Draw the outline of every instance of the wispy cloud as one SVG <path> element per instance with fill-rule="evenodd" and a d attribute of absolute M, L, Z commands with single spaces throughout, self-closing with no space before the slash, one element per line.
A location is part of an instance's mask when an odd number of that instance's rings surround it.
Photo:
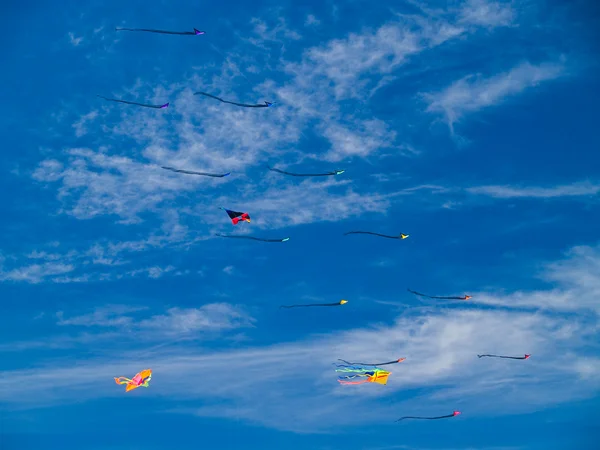
<path fill-rule="evenodd" d="M 511 2 L 503 1 L 475 0 L 470 0 L 465 3 L 462 9 L 459 22 L 471 24 L 491 28 L 503 26 L 510 26 L 514 21 L 516 17 L 516 13 L 511 4 Z"/>
<path fill-rule="evenodd" d="M 548 198 L 567 197 L 590 196 L 600 193 L 600 184 L 594 184 L 587 181 L 582 183 L 575 183 L 568 185 L 562 185 L 551 187 L 522 187 L 495 185 L 473 187 L 465 189 L 468 193 L 488 196 L 496 198 Z"/>
<path fill-rule="evenodd" d="M 76 37 L 74 33 L 73 32 L 69 32 L 68 35 L 70 44 L 76 47 L 80 45 L 84 38 L 83 37 L 83 36 Z"/>
<path fill-rule="evenodd" d="M 40 182 L 58 184 L 58 195 L 63 204 L 63 212 L 84 219 L 114 214 L 124 224 L 140 223 L 142 214 L 149 212 L 163 218 L 167 210 L 187 214 L 194 209 L 187 200 L 187 193 L 196 192 L 195 204 L 205 209 L 216 190 L 228 192 L 221 200 L 239 198 L 241 187 L 225 185 L 225 181 L 163 173 L 159 166 L 167 165 L 185 168 L 234 172 L 233 176 L 243 178 L 245 172 L 261 166 L 272 156 L 289 164 L 310 159 L 338 162 L 353 158 L 365 158 L 382 151 L 401 153 L 411 146 L 398 141 L 399 135 L 391 124 L 372 115 L 365 101 L 378 89 L 393 80 L 394 72 L 421 53 L 476 30 L 486 16 L 485 26 L 505 26 L 507 14 L 484 3 L 470 3 L 445 16 L 400 16 L 375 28 L 364 29 L 304 50 L 300 56 L 290 60 L 264 61 L 264 52 L 253 52 L 245 42 L 231 52 L 243 56 L 243 65 L 228 57 L 220 68 L 209 67 L 209 76 L 197 76 L 166 86 L 140 81 L 127 90 L 130 98 L 144 97 L 148 101 L 162 101 L 168 97 L 178 107 L 167 114 L 133 108 L 120 108 L 118 119 L 112 104 L 85 114 L 74 125 L 76 134 L 81 136 L 88 130 L 97 130 L 103 134 L 103 147 L 66 149 L 66 161 L 47 159 L 40 164 L 33 177 Z M 268 63 L 273 75 L 255 88 L 255 96 L 271 91 L 278 105 L 266 111 L 245 110 L 191 95 L 196 90 L 208 91 L 237 101 L 236 89 L 242 66 L 247 67 Z M 249 42 L 252 48 L 273 48 L 273 43 L 301 41 L 301 36 L 278 17 L 274 22 L 261 19 L 252 19 L 253 34 Z M 324 192 L 315 185 L 302 195 L 305 202 L 313 205 L 302 222 L 323 220 L 318 200 Z M 141 146 L 141 151 L 123 158 L 112 146 L 123 138 L 131 139 Z M 350 200 L 344 194 L 335 199 L 336 205 L 363 197 L 368 211 L 376 192 L 352 192 Z M 306 138 L 324 139 L 324 145 L 309 153 L 298 153 L 297 146 Z M 275 194 L 279 188 L 284 196 L 288 192 L 283 182 L 278 186 L 258 180 L 255 185 Z M 343 107 L 339 100 L 354 102 Z M 505 19 L 490 19 L 494 14 Z"/>
<path fill-rule="evenodd" d="M 564 66 L 560 63 L 551 62 L 535 65 L 525 62 L 504 73 L 487 78 L 483 78 L 480 74 L 468 76 L 456 81 L 446 88 L 439 92 L 422 94 L 428 104 L 427 112 L 444 115 L 451 130 L 453 130 L 453 125 L 466 115 L 500 103 L 509 97 L 522 92 L 527 89 L 538 85 L 543 82 L 557 78 L 563 74 Z"/>
<path fill-rule="evenodd" d="M 540 299 L 534 310 L 528 310 L 511 294 L 476 294 L 473 302 L 451 309 L 413 308 L 390 322 L 310 337 L 305 340 L 240 350 L 215 352 L 199 348 L 158 349 L 141 354 L 124 354 L 122 360 L 100 358 L 71 366 L 67 364 L 23 370 L 5 371 L 0 378 L 0 399 L 16 408 L 25 408 L 118 395 L 116 391 L 101 382 L 122 373 L 131 373 L 148 366 L 170 382 L 144 394 L 173 401 L 174 411 L 202 416 L 240 419 L 270 427 L 298 432 L 316 432 L 346 426 L 380 423 L 380 417 L 393 417 L 404 410 L 418 415 L 432 409 L 460 409 L 468 415 L 523 413 L 592 395 L 600 390 L 600 360 L 588 350 L 598 343 L 597 314 L 590 316 L 588 306 L 596 301 L 600 287 L 600 252 L 597 248 L 577 247 L 563 260 L 546 266 L 556 289 L 526 292 L 528 298 Z M 406 361 L 394 369 L 387 386 L 337 386 L 332 364 L 337 358 L 371 359 L 405 357 Z M 175 337 L 182 330 L 206 329 L 208 315 L 225 317 L 211 322 L 224 329 L 230 326 L 231 309 L 214 305 L 215 310 L 205 310 L 180 320 L 180 310 L 133 323 L 137 330 L 170 329 Z M 525 362 L 476 359 L 480 352 L 534 355 Z M 95 321 L 112 325 L 116 316 L 97 316 L 70 319 L 88 326 Z M 540 307 L 542 303 L 561 307 L 567 304 L 565 296 L 571 298 L 568 317 Z M 204 373 L 206 383 L 197 383 L 188 373 Z M 380 401 L 384 397 L 396 400 L 393 405 Z M 492 404 L 481 399 L 491 395 L 496 399 Z M 561 364 L 555 364 L 557 354 L 561 354 Z M 486 308 L 477 306 L 483 297 Z M 9 380 L 22 380 L 17 386 Z M 352 415 L 341 413 L 349 410 L 355 411 Z M 125 321 L 122 326 L 134 326 Z"/>

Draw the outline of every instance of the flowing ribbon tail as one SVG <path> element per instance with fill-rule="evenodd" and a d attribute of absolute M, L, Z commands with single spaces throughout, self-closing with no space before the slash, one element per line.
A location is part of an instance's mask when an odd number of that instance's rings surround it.
<path fill-rule="evenodd" d="M 114 379 L 116 383 L 117 384 L 121 385 L 125 384 L 132 383 L 132 380 L 125 377 L 115 377 Z"/>

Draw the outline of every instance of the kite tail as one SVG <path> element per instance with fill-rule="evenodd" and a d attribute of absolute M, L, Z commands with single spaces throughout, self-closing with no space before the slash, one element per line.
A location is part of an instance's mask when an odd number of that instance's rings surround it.
<path fill-rule="evenodd" d="M 118 384 L 120 385 L 125 384 L 131 383 L 133 382 L 132 380 L 125 377 L 115 377 L 114 379 L 117 385 Z"/>

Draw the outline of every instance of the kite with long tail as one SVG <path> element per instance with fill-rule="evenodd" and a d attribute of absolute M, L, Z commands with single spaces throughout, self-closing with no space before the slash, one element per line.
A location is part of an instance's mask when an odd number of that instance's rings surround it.
<path fill-rule="evenodd" d="M 407 419 L 412 419 L 431 420 L 435 420 L 439 419 L 452 418 L 462 413 L 458 411 L 455 411 L 451 414 L 443 416 L 431 417 L 408 416 L 401 417 L 401 418 L 396 421 L 396 422 L 401 421 Z"/>
<path fill-rule="evenodd" d="M 126 388 L 125 393 L 135 389 L 139 387 L 149 387 L 149 383 L 151 379 L 152 375 L 152 369 L 147 369 L 142 371 L 137 374 L 131 379 L 124 377 L 115 377 L 114 379 L 117 384 L 121 385 L 125 384 Z"/>
<path fill-rule="evenodd" d="M 473 297 L 468 295 L 460 296 L 432 296 L 424 294 L 408 289 L 406 289 L 410 292 L 416 295 L 433 299 L 447 299 L 464 300 L 468 300 L 472 298 Z"/>
<path fill-rule="evenodd" d="M 223 174 L 216 174 L 203 172 L 189 171 L 180 169 L 176 169 L 171 167 L 161 166 L 161 168 L 175 172 L 180 173 L 195 175 L 212 177 L 216 177 L 220 178 L 228 176 L 232 173 L 230 172 Z"/>
<path fill-rule="evenodd" d="M 267 166 L 269 170 L 283 174 L 292 176 L 301 177 L 325 176 L 333 176 L 342 174 L 346 171 L 344 170 L 336 170 L 332 172 L 322 173 L 310 174 L 302 174 L 289 172 Z"/>
<path fill-rule="evenodd" d="M 356 385 L 366 383 L 376 383 L 386 385 L 388 380 L 388 378 L 391 373 L 382 369 L 356 366 L 350 366 L 343 369 L 336 369 L 337 372 L 355 373 L 352 375 L 338 376 L 338 382 L 343 385 Z M 358 378 L 358 381 L 352 381 Z"/>
<path fill-rule="evenodd" d="M 485 355 L 478 355 L 477 354 L 478 358 L 487 357 L 500 358 L 509 359 L 524 360 L 528 359 L 531 355 L 530 354 L 526 354 L 522 357 L 505 356 L 499 355 L 483 354 Z"/>
<path fill-rule="evenodd" d="M 121 100 L 108 98 L 100 95 L 97 95 L 97 97 L 101 98 L 108 101 L 123 103 L 128 104 L 135 105 L 148 108 L 157 109 L 161 109 L 168 108 L 169 104 L 170 103 L 166 103 L 162 105 L 156 105 L 144 104 L 140 103 Z"/>
<path fill-rule="evenodd" d="M 249 214 L 244 212 L 239 212 L 226 209 L 222 207 L 220 209 L 224 210 L 228 215 L 232 221 L 233 224 L 236 225 L 241 221 L 245 221 L 249 223 L 251 220 Z"/>
<path fill-rule="evenodd" d="M 246 104 L 228 101 L 210 94 L 203 92 L 197 92 L 193 94 L 196 95 L 203 95 L 220 101 L 221 102 L 230 104 L 242 107 L 255 108 L 264 108 L 272 106 L 275 103 L 273 102 L 264 101 L 264 104 Z"/>
<path fill-rule="evenodd" d="M 206 31 L 201 31 L 193 27 L 193 32 L 189 31 L 181 32 L 171 31 L 152 29 L 128 28 L 115 28 L 116 31 L 134 31 L 147 32 L 164 34 L 175 35 L 204 35 Z"/>
<path fill-rule="evenodd" d="M 407 234 L 400 233 L 400 235 L 396 236 L 392 236 L 373 232 L 365 231 L 353 231 L 349 232 L 343 234 L 345 235 L 356 234 L 366 234 L 378 236 L 386 238 L 395 239 L 405 239 L 409 237 L 409 235 Z"/>
<path fill-rule="evenodd" d="M 341 300 L 341 301 L 335 303 L 321 304 L 308 304 L 288 305 L 281 305 L 280 308 L 286 308 L 305 307 L 323 307 L 336 306 L 340 306 L 345 304 L 349 301 L 345 300 Z"/>
<path fill-rule="evenodd" d="M 402 362 L 407 358 L 399 358 L 399 359 L 392 361 L 381 363 L 371 363 L 349 362 L 342 359 L 338 360 L 341 361 L 346 364 L 344 365 L 337 365 L 337 367 L 358 366 L 378 366 L 394 364 Z"/>
<path fill-rule="evenodd" d="M 225 235 L 217 233 L 217 236 L 226 238 L 245 239 L 252 240 L 264 242 L 269 242 L 273 243 L 278 242 L 287 242 L 290 238 L 288 237 L 280 239 L 268 239 L 260 238 L 249 236 L 241 236 Z"/>

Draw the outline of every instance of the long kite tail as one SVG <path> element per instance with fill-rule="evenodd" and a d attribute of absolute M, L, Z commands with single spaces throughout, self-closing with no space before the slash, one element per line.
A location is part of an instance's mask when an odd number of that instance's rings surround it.
<path fill-rule="evenodd" d="M 195 175 L 205 176 L 212 177 L 218 177 L 220 178 L 225 177 L 231 174 L 231 172 L 230 172 L 223 174 L 217 174 L 201 172 L 183 170 L 181 169 L 176 169 L 171 167 L 161 166 L 161 168 L 175 172 L 180 173 Z"/>
<path fill-rule="evenodd" d="M 260 238 L 249 236 L 239 236 L 225 235 L 217 233 L 217 236 L 226 238 L 245 239 L 252 240 L 264 242 L 273 243 L 287 242 L 290 238 L 288 237 L 280 239 L 268 239 Z"/>
<path fill-rule="evenodd" d="M 510 359 L 523 360 L 527 359 L 531 356 L 530 354 L 526 354 L 522 357 L 518 357 L 508 356 L 498 355 L 485 354 L 481 355 L 477 355 L 479 358 L 486 357 L 501 358 L 506 359 Z"/>
<path fill-rule="evenodd" d="M 108 101 L 116 102 L 134 105 L 150 108 L 157 109 L 161 109 L 168 108 L 169 104 L 170 103 L 166 103 L 162 105 L 156 105 L 144 104 L 140 103 L 121 100 L 108 98 L 100 95 L 97 95 L 97 97 L 101 98 Z"/>
<path fill-rule="evenodd" d="M 337 360 L 341 361 L 350 366 L 378 366 L 394 364 L 402 362 L 407 358 L 399 358 L 399 359 L 392 361 L 381 363 L 370 363 L 350 362 L 346 361 L 342 359 Z"/>
<path fill-rule="evenodd" d="M 386 238 L 395 239 L 405 239 L 409 237 L 409 235 L 401 233 L 399 236 L 392 236 L 373 232 L 365 231 L 353 231 L 349 232 L 343 234 L 345 235 L 356 234 L 366 234 L 378 236 Z"/>
<path fill-rule="evenodd" d="M 453 413 L 448 415 L 435 417 L 428 417 L 410 416 L 406 416 L 402 417 L 395 422 L 401 421 L 406 419 L 410 419 L 431 420 L 435 420 L 439 419 L 452 418 L 462 413 L 458 411 L 454 411 Z"/>
<path fill-rule="evenodd" d="M 417 292 L 410 289 L 406 290 L 416 295 L 433 299 L 446 299 L 467 300 L 473 297 L 467 295 L 463 296 L 432 296 Z"/>
<path fill-rule="evenodd" d="M 120 385 L 125 384 L 131 383 L 133 382 L 132 380 L 125 377 L 115 377 L 114 379 L 117 385 L 118 384 Z"/>
<path fill-rule="evenodd" d="M 280 308 L 286 308 L 305 307 L 311 307 L 315 306 L 318 307 L 339 306 L 343 305 L 348 302 L 346 301 L 348 300 L 341 300 L 340 302 L 324 304 L 308 304 L 288 305 L 281 305 Z"/>
<path fill-rule="evenodd" d="M 323 173 L 311 174 L 302 174 L 289 172 L 267 166 L 268 169 L 272 171 L 287 175 L 299 177 L 325 176 L 332 176 L 339 175 L 345 172 L 345 170 L 336 170 L 332 172 Z"/>
<path fill-rule="evenodd" d="M 243 107 L 256 108 L 264 108 L 272 106 L 275 103 L 265 101 L 264 104 L 246 104 L 228 101 L 216 96 L 203 92 L 197 92 L 193 94 L 196 95 L 203 95 L 217 100 L 221 102 L 234 105 Z"/>
<path fill-rule="evenodd" d="M 151 29 L 128 28 L 115 28 L 116 31 L 134 31 L 147 32 L 164 34 L 175 35 L 201 35 L 205 34 L 205 31 L 201 31 L 194 28 L 192 32 L 188 31 L 182 32 L 171 31 Z"/>

